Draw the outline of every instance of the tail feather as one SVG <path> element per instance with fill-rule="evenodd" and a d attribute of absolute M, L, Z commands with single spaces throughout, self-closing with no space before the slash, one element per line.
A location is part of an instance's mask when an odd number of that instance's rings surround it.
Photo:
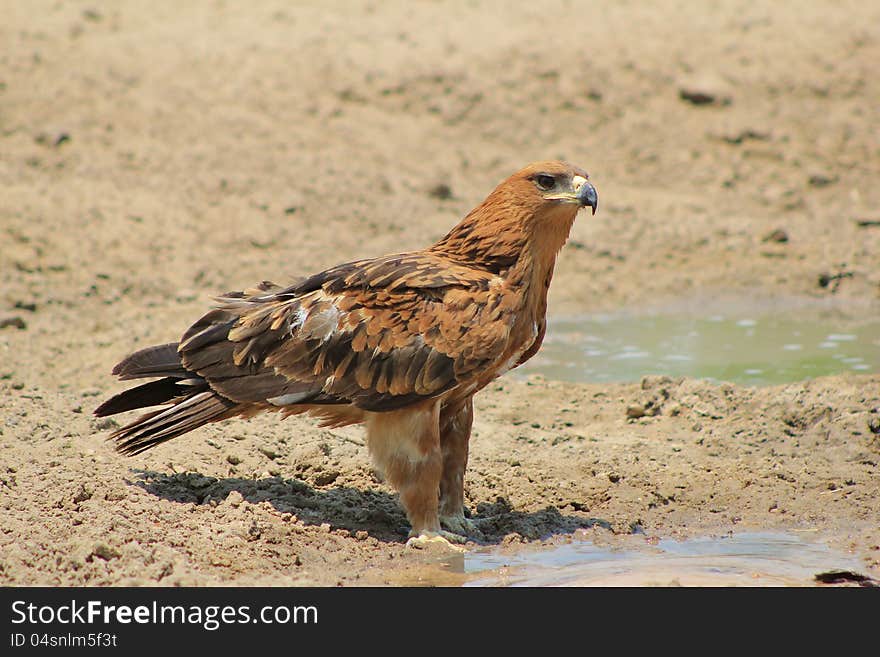
<path fill-rule="evenodd" d="M 167 377 L 162 379 L 150 382 L 124 391 L 110 398 L 93 411 L 95 416 L 102 417 L 112 415 L 136 409 L 164 404 L 187 393 L 197 392 L 193 388 L 183 389 L 178 385 L 180 380 L 172 377 Z"/>
<path fill-rule="evenodd" d="M 206 381 L 183 367 L 176 342 L 140 349 L 124 359 L 114 367 L 113 373 L 123 380 L 142 378 L 163 377 L 124 391 L 110 398 L 95 409 L 94 415 L 102 417 L 142 408 L 170 404 L 168 407 L 148 412 L 111 434 L 110 439 L 116 441 L 117 450 L 124 454 L 133 455 L 206 424 L 236 415 L 240 410 L 238 403 L 225 398 L 210 389 Z"/>
<path fill-rule="evenodd" d="M 117 442 L 117 450 L 126 455 L 134 455 L 192 430 L 205 424 L 230 417 L 238 412 L 237 403 L 218 396 L 209 389 L 182 400 L 168 408 L 151 412 L 142 416 L 111 434 L 110 438 Z"/>
<path fill-rule="evenodd" d="M 117 375 L 122 380 L 163 376 L 186 377 L 190 375 L 184 368 L 177 349 L 178 343 L 168 343 L 161 345 L 146 348 L 135 352 L 124 359 L 114 367 L 112 374 Z"/>

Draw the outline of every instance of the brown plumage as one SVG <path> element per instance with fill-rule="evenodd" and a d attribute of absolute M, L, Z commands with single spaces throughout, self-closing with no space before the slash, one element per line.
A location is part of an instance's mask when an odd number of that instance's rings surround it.
<path fill-rule="evenodd" d="M 538 350 L 544 336 L 547 294 L 557 256 L 581 207 L 597 205 L 596 193 L 583 170 L 563 162 L 536 162 L 506 179 L 439 242 L 424 250 L 346 263 L 283 287 L 265 281 L 255 288 L 218 297 L 219 304 L 190 327 L 177 342 L 146 348 L 127 357 L 112 370 L 121 379 L 152 378 L 157 379 L 116 395 L 94 411 L 100 416 L 165 404 L 111 434 L 121 452 L 133 455 L 210 422 L 276 409 L 286 415 L 308 413 L 320 419 L 323 427 L 365 423 L 368 447 L 375 464 L 399 492 L 412 527 L 410 543 L 462 538 L 441 530 L 441 524 L 461 535 L 472 529 L 463 514 L 463 482 L 473 414 L 472 396 L 499 375 L 526 361 Z"/>

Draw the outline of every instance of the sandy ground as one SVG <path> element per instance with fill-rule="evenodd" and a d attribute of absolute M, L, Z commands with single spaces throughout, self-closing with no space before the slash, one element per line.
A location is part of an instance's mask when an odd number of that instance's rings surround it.
<path fill-rule="evenodd" d="M 403 548 L 406 522 L 391 489 L 373 477 L 359 430 L 318 430 L 309 419 L 268 417 L 207 427 L 133 459 L 118 456 L 104 439 L 115 421 L 93 419 L 91 409 L 122 386 L 108 375 L 113 364 L 136 347 L 175 340 L 219 292 L 311 272 L 348 259 L 419 248 L 438 238 L 505 176 L 531 161 L 561 156 L 589 170 L 601 197 L 597 216 L 581 215 L 560 258 L 551 292 L 551 315 L 747 303 L 805 304 L 850 320 L 880 317 L 880 134 L 878 130 L 880 7 L 876 2 L 746 3 L 624 2 L 460 3 L 358 2 L 305 4 L 268 0 L 253 3 L 27 2 L 0 1 L 0 435 L 0 585 L 410 584 L 424 582 L 426 553 Z M 880 375 L 846 375 L 765 388 L 651 377 L 638 384 L 580 385 L 505 377 L 479 395 L 465 500 L 483 535 L 473 543 L 510 549 L 579 535 L 612 544 L 760 529 L 807 531 L 864 560 L 864 574 L 880 579 Z M 639 404 L 655 415 L 628 418 L 627 409 Z"/>

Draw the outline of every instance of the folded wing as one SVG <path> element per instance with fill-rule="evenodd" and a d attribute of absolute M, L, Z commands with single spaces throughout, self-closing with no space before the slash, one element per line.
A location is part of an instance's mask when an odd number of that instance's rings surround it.
<path fill-rule="evenodd" d="M 392 410 L 442 393 L 475 377 L 497 362 L 507 347 L 513 319 L 498 279 L 490 273 L 455 265 L 429 254 L 415 253 L 344 264 L 287 288 L 252 294 L 239 293 L 219 298 L 220 305 L 196 322 L 181 339 L 178 349 L 184 368 L 206 380 L 212 389 L 229 400 L 240 403 L 266 402 L 278 406 L 297 404 L 351 404 L 368 411 Z"/>

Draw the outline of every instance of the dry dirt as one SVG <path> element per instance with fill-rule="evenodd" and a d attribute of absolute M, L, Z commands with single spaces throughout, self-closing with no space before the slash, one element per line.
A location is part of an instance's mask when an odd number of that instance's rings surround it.
<path fill-rule="evenodd" d="M 423 563 L 438 556 L 404 548 L 405 519 L 391 490 L 372 475 L 359 430 L 318 430 L 309 419 L 268 417 L 207 427 L 135 458 L 120 457 L 104 439 L 115 422 L 91 417 L 94 406 L 123 387 L 108 375 L 113 364 L 137 347 L 175 340 L 219 292 L 311 272 L 348 259 L 419 248 L 438 238 L 505 176 L 532 160 L 562 157 L 589 169 L 601 200 L 596 217 L 582 214 L 559 261 L 549 301 L 551 315 L 751 302 L 806 303 L 850 319 L 880 316 L 880 75 L 880 4 L 871 1 L 790 3 L 368 2 L 325 3 L 21 2 L 2 1 L 0 29 L 0 585 L 192 585 L 407 584 L 425 582 Z M 649 377 L 640 384 L 580 385 L 505 377 L 479 395 L 465 500 L 486 545 L 554 542 L 578 532 L 598 542 L 646 543 L 654 539 L 761 529 L 808 531 L 864 560 L 864 574 L 880 579 L 880 375 L 834 376 L 766 389 Z M 627 407 L 640 404 L 658 409 L 654 416 L 628 420 Z"/>

